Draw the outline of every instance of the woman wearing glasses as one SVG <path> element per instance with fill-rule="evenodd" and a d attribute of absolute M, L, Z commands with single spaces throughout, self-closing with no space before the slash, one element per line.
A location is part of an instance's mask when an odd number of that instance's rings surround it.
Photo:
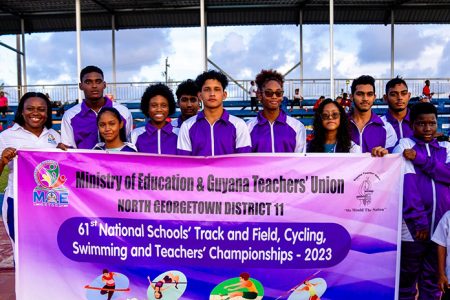
<path fill-rule="evenodd" d="M 263 152 L 267 153 L 286 152 L 305 152 L 306 148 L 306 131 L 304 125 L 298 120 L 287 115 L 280 107 L 283 98 L 284 90 L 283 92 L 284 76 L 274 70 L 262 70 L 255 79 L 258 89 L 257 95 L 263 106 L 263 110 L 259 112 L 257 116 L 247 122 L 251 137 L 252 143 L 252 152 Z"/>
<path fill-rule="evenodd" d="M 361 148 L 352 142 L 349 129 L 349 122 L 347 116 L 343 107 L 331 99 L 326 99 L 321 102 L 318 108 L 315 112 L 314 121 L 313 125 L 314 129 L 313 133 L 314 137 L 308 145 L 307 152 L 332 153 L 361 153 Z"/>

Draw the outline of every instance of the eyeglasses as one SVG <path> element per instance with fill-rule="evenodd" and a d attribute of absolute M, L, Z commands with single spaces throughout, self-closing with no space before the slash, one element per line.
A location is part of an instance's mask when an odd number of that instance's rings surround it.
<path fill-rule="evenodd" d="M 333 119 L 332 120 L 338 119 L 340 118 L 340 114 L 339 112 L 335 112 L 331 114 L 326 113 L 322 113 L 320 116 L 322 120 L 329 120 Z"/>
<path fill-rule="evenodd" d="M 284 93 L 284 91 L 283 90 L 275 91 L 275 92 L 271 90 L 265 90 L 264 93 L 265 96 L 269 98 L 273 97 L 274 93 L 276 97 L 282 97 Z"/>
<path fill-rule="evenodd" d="M 180 102 L 188 102 L 188 101 L 192 103 L 194 103 L 198 101 L 198 98 L 194 96 L 188 97 L 185 96 L 180 98 Z"/>

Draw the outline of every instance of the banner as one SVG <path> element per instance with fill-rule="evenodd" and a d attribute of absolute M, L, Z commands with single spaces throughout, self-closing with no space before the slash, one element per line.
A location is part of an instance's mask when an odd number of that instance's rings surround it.
<path fill-rule="evenodd" d="M 143 299 L 291 299 L 396 299 L 396 281 L 398 270 L 398 238 L 402 191 L 402 160 L 398 154 L 378 159 L 365 155 L 249 155 L 200 158 L 86 151 L 68 152 L 48 152 L 19 150 L 16 168 L 16 225 L 17 231 L 16 292 L 18 300 Z"/>

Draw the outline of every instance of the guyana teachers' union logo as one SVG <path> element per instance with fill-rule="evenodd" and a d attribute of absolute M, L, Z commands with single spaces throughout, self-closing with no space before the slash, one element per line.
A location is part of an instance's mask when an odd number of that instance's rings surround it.
<path fill-rule="evenodd" d="M 34 178 L 37 185 L 33 191 L 33 205 L 38 206 L 65 207 L 69 204 L 68 194 L 69 196 L 68 190 L 63 186 L 67 179 L 66 176 L 60 174 L 60 169 L 58 163 L 52 160 L 47 160 L 40 163 L 35 169 L 34 174 Z"/>

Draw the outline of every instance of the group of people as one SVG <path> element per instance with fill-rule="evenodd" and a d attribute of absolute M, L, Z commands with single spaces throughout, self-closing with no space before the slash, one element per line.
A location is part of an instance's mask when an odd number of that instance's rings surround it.
<path fill-rule="evenodd" d="M 406 82 L 398 76 L 387 83 L 384 98 L 389 107 L 387 115 L 380 117 L 371 110 L 376 98 L 374 77 L 364 75 L 352 81 L 350 99 L 354 106 L 348 114 L 342 104 L 332 99 L 323 99 L 315 110 L 313 139 L 307 144 L 305 126 L 298 120 L 289 116 L 280 107 L 284 94 L 284 77 L 276 70 L 262 70 L 255 78 L 256 89 L 255 94 L 262 106 L 256 117 L 247 122 L 229 113 L 222 105 L 227 96 L 228 78 L 220 72 L 213 70 L 205 71 L 194 80 L 186 80 L 179 85 L 176 91 L 176 100 L 171 89 L 164 84 L 155 84 L 148 87 L 142 96 L 140 108 L 148 119 L 145 126 L 132 130 L 133 121 L 129 109 L 103 95 L 106 85 L 102 70 L 95 66 L 88 66 L 81 71 L 79 87 L 84 93 L 85 99 L 67 111 L 62 118 L 61 135 L 52 128 L 52 115 L 51 104 L 46 94 L 31 92 L 25 94 L 20 100 L 16 114 L 14 126 L 0 134 L 0 173 L 8 165 L 10 169 L 9 182 L 6 190 L 2 214 L 10 237 L 14 241 L 13 175 L 12 162 L 18 149 L 27 148 L 94 149 L 103 150 L 198 156 L 210 156 L 252 152 L 263 153 L 289 152 L 293 153 L 316 152 L 339 153 L 370 153 L 374 156 L 383 156 L 389 153 L 402 153 L 407 162 L 404 187 L 403 222 L 401 260 L 400 299 L 415 299 L 418 286 L 420 299 L 439 299 L 441 291 L 445 290 L 448 284 L 448 278 L 445 272 L 446 248 L 450 240 L 450 217 L 442 217 L 450 207 L 449 185 L 450 181 L 450 143 L 438 142 L 435 137 L 437 129 L 437 109 L 430 103 L 419 103 L 408 109 L 408 103 L 411 96 Z M 180 117 L 171 121 L 168 117 L 175 112 L 177 106 L 181 109 Z M 440 246 L 431 241 L 431 236 Z M 445 238 L 438 239 L 438 233 Z M 199 111 L 202 102 L 204 108 Z"/>

